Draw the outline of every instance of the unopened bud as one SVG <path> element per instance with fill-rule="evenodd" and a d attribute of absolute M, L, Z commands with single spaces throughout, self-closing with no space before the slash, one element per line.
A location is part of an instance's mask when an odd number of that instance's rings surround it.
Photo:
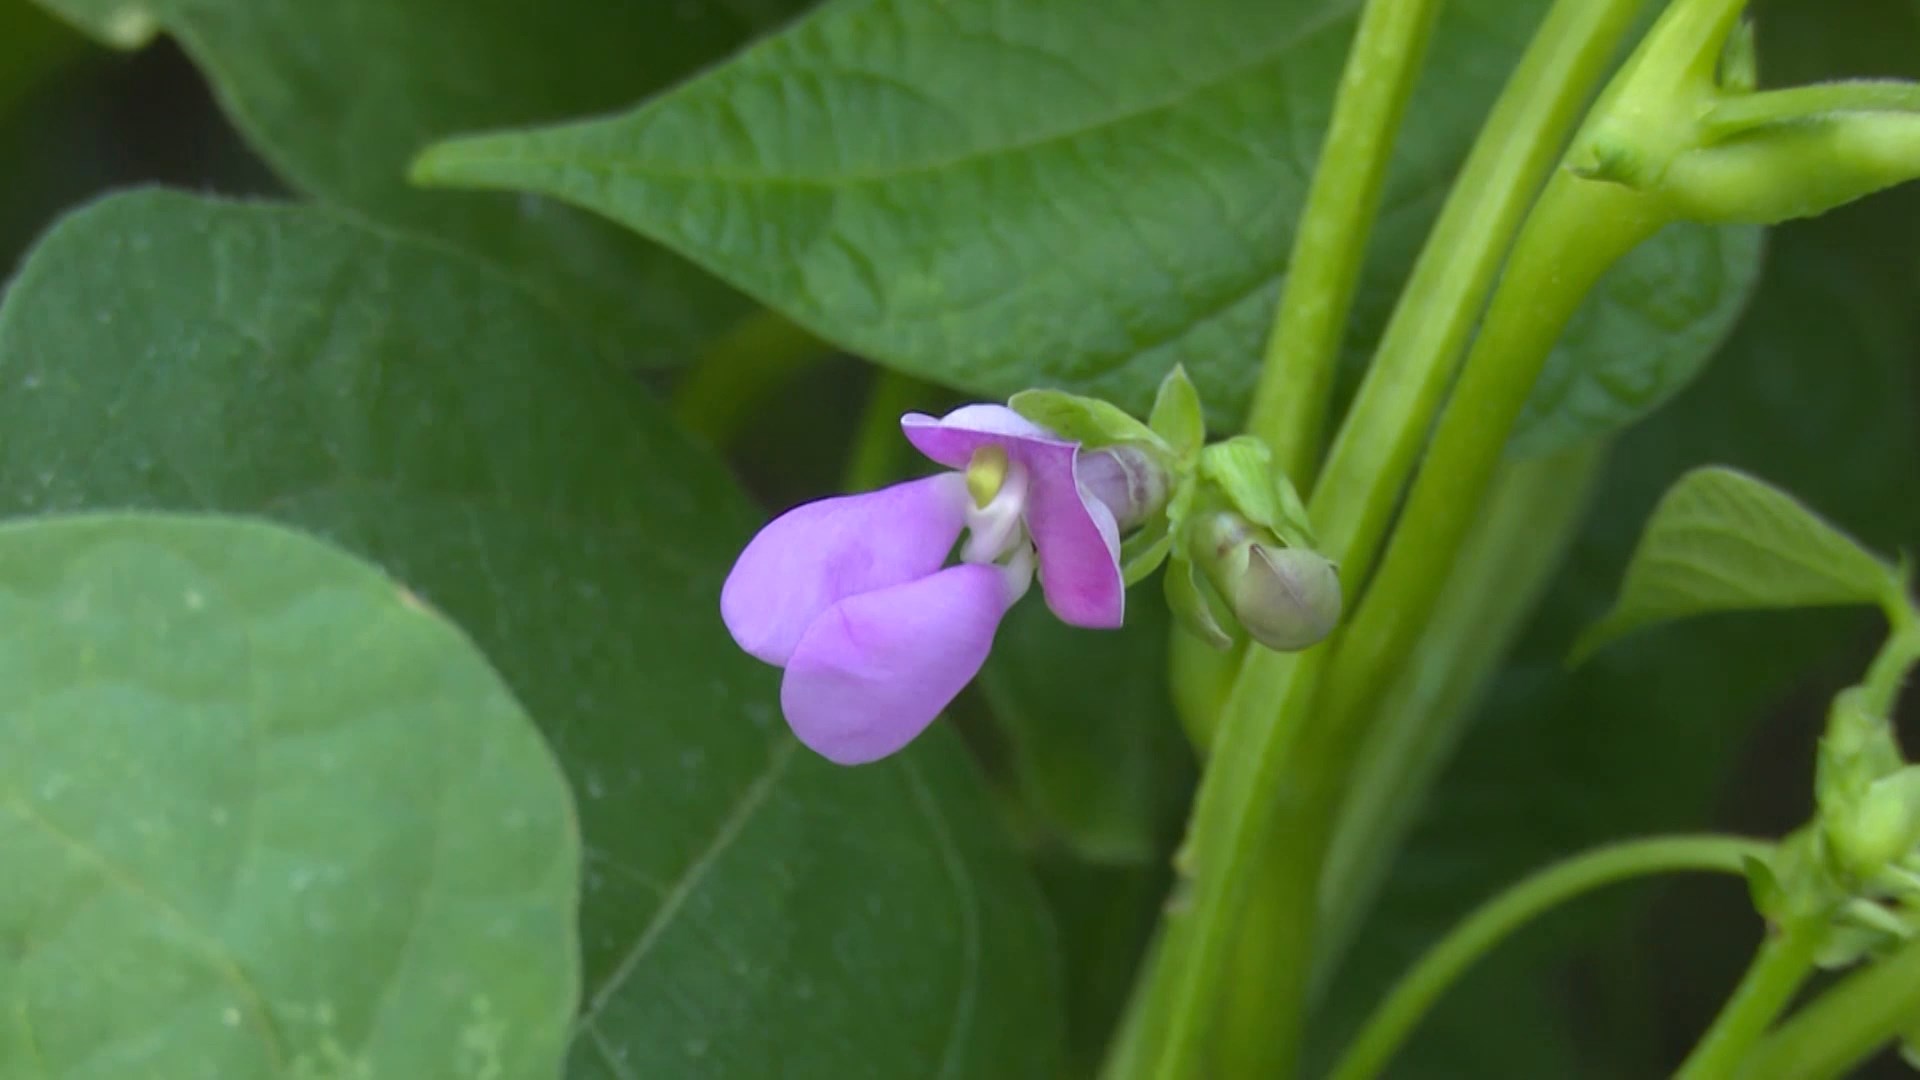
<path fill-rule="evenodd" d="M 1341 614 L 1342 598 L 1336 567 L 1321 555 L 1306 548 L 1282 546 L 1261 529 L 1234 513 L 1218 512 L 1208 516 L 1194 538 L 1194 559 L 1250 637 L 1275 651 L 1299 651 L 1318 643 L 1331 633 Z"/>
<path fill-rule="evenodd" d="M 1910 853 L 1920 841 L 1920 767 L 1910 766 L 1871 784 L 1858 798 L 1839 806 L 1821 807 L 1829 846 L 1840 869 L 1857 880 L 1871 879 Z"/>
<path fill-rule="evenodd" d="M 1156 455 L 1131 445 L 1115 445 L 1081 453 L 1076 466 L 1076 476 L 1087 491 L 1109 508 L 1123 533 L 1143 524 L 1166 508 L 1172 487 L 1172 479 L 1167 468 Z"/>

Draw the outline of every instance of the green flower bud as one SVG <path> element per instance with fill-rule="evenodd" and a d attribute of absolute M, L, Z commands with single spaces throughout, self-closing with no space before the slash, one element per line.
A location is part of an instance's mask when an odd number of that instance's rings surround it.
<path fill-rule="evenodd" d="M 1821 814 L 1829 850 L 1838 869 L 1855 881 L 1869 881 L 1913 851 L 1920 842 L 1920 767 L 1911 766 L 1871 783 L 1854 798 L 1841 800 L 1839 805 L 1822 807 Z"/>
<path fill-rule="evenodd" d="M 1336 567 L 1328 560 L 1310 549 L 1283 546 L 1270 534 L 1234 512 L 1221 511 L 1204 516 L 1189 541 L 1195 563 L 1252 640 L 1277 651 L 1300 651 L 1325 639 L 1337 624 L 1343 605 Z"/>

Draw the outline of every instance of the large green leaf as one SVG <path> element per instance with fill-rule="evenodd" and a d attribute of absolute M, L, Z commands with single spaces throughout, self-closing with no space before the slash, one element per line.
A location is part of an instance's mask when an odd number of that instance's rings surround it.
<path fill-rule="evenodd" d="M 623 107 L 707 64 L 802 5 L 799 0 L 746 0 L 736 3 L 612 3 L 596 0 L 535 3 L 507 0 L 39 0 L 106 42 L 131 48 L 164 29 L 188 51 L 250 142 L 295 188 L 391 222 L 449 237 L 514 269 L 555 303 L 593 323 L 609 353 L 622 363 L 683 364 L 715 328 L 739 316 L 746 306 L 730 291 L 667 253 L 575 211 L 542 200 L 421 194 L 404 183 L 407 158 L 434 139 L 478 126 L 525 124 Z"/>
<path fill-rule="evenodd" d="M 1632 252 L 1606 276 L 1575 315 L 1545 367 L 1515 427 L 1508 451 L 1513 454 L 1536 456 L 1589 443 L 1650 413 L 1691 382 L 1726 337 L 1743 309 L 1760 260 L 1762 229 L 1680 225 L 1667 228 Z"/>
<path fill-rule="evenodd" d="M 1007 738 L 1020 791 L 1042 823 L 1083 859 L 1103 863 L 1157 863 L 1179 826 L 1193 782 L 1194 757 L 1173 710 L 1168 683 L 1170 620 L 1154 589 L 1142 587 L 1131 596 L 1126 627 L 1113 632 L 1094 632 L 1065 626 L 1039 603 L 1022 604 L 1004 622 L 981 681 Z"/>
<path fill-rule="evenodd" d="M 78 1078 L 232 1076 L 558 1077 L 578 992 L 577 898 L 581 857 L 570 797 L 551 756 L 510 692 L 461 633 L 375 569 L 300 534 L 250 521 L 110 514 L 0 525 L 0 864 L 0 997 L 12 1019 L 0 1045 L 0 1075 Z"/>
<path fill-rule="evenodd" d="M 1358 3 L 1350 0 L 1048 0 L 1044 2 L 841 0 L 672 93 L 619 117 L 443 142 L 415 165 L 426 183 L 511 188 L 554 195 L 606 214 L 679 250 L 823 336 L 892 366 L 973 392 L 1001 397 L 1039 382 L 1104 396 L 1143 416 L 1161 376 L 1182 361 L 1223 425 L 1243 411 Z M 1544 7 L 1539 2 L 1468 0 L 1448 6 L 1385 194 L 1376 257 L 1363 284 L 1358 345 L 1369 341 L 1493 95 Z M 1601 294 L 1613 314 L 1588 320 L 1598 336 L 1625 322 L 1627 336 L 1579 342 L 1567 363 L 1634 370 L 1601 381 L 1632 383 L 1637 406 L 1659 395 L 1646 366 L 1663 379 L 1683 377 L 1739 304 L 1751 269 L 1752 235 L 1675 230 L 1625 272 L 1631 286 Z M 1656 298 L 1674 289 L 1709 302 L 1673 304 Z M 1677 282 L 1704 261 L 1714 273 Z M 1659 344 L 1648 360 L 1649 318 Z"/>
<path fill-rule="evenodd" d="M 1790 496 L 1758 479 L 1725 467 L 1704 467 L 1687 473 L 1661 498 L 1628 565 L 1616 605 L 1575 644 L 1580 656 L 1629 633 L 1657 623 L 1713 612 L 1875 603 L 1899 589 L 1898 572 Z"/>
<path fill-rule="evenodd" d="M 470 630 L 544 728 L 578 793 L 587 864 L 582 913 L 586 1014 L 577 1029 L 572 1067 L 578 1076 L 1046 1075 L 1057 1057 L 1061 1023 L 1053 939 L 1039 899 L 955 737 L 940 729 L 888 764 L 844 771 L 798 750 L 776 715 L 776 673 L 737 652 L 717 617 L 718 586 L 758 517 L 713 459 L 679 434 L 641 390 L 600 363 L 589 341 L 487 267 L 311 209 L 236 205 L 155 192 L 113 199 L 64 221 L 33 254 L 0 309 L 0 508 L 16 511 L 99 506 L 199 507 L 263 513 L 308 527 L 374 559 Z"/>
<path fill-rule="evenodd" d="M 1323 1045 L 1328 1050 L 1401 969 L 1468 909 L 1533 868 L 1607 839 L 1703 826 L 1737 751 L 1769 705 L 1813 671 L 1828 694 L 1858 674 L 1825 666 L 1863 621 L 1826 614 L 1786 613 L 1666 625 L 1617 644 L 1570 674 L 1563 660 L 1575 635 L 1606 607 L 1652 506 L 1677 475 L 1696 464 L 1722 460 L 1778 482 L 1883 550 L 1919 539 L 1920 437 L 1912 360 L 1916 340 L 1907 291 L 1915 282 L 1885 273 L 1879 237 L 1913 210 L 1909 202 L 1890 202 L 1784 228 L 1753 308 L 1711 370 L 1668 409 L 1623 438 L 1566 567 L 1412 834 L 1331 998 Z M 1598 1024 L 1597 1013 L 1567 992 L 1567 958 L 1585 951 L 1644 960 L 1651 984 L 1698 976 L 1645 951 L 1645 940 L 1620 941 L 1622 898 L 1569 911 L 1521 942 L 1512 961 L 1469 977 L 1456 1001 L 1450 995 L 1403 1057 L 1409 1076 L 1543 1075 L 1449 1056 L 1447 1047 L 1480 1046 L 1495 1055 L 1512 1023 L 1501 1009 L 1476 1008 L 1474 1002 L 1547 999 Z M 1650 992 L 1628 991 L 1639 1031 L 1591 1030 L 1584 1054 L 1567 1046 L 1565 1076 L 1653 1075 L 1675 1062 L 1637 1058 L 1661 1003 Z M 1719 919 L 1752 918 L 1737 945 L 1749 950 L 1761 929 L 1737 882 L 1710 897 Z M 1811 746 L 1784 782 L 1811 789 Z M 1723 970 L 1708 992 L 1723 996 L 1737 971 Z"/>

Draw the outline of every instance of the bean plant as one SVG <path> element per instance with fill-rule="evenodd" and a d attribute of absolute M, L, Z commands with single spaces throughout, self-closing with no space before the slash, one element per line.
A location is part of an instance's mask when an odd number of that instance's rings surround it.
<path fill-rule="evenodd" d="M 959 1078 L 1623 1077 L 1796 1080 L 1896 1069 L 1920 1047 L 1920 774 L 1898 737 L 1902 685 L 1920 656 L 1920 609 L 1905 552 L 1920 536 L 1920 202 L 1920 10 L 1901 0 L 1313 0 L 0 0 L 0 157 L 14 182 L 0 221 L 0 795 L 0 1078 Z M 135 145 L 164 145 L 181 170 L 140 165 Z"/>

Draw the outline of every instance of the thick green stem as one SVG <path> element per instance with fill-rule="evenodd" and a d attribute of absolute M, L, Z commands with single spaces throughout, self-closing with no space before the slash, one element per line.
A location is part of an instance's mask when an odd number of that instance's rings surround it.
<path fill-rule="evenodd" d="M 1509 433 L 1556 339 L 1600 274 L 1663 224 L 1657 205 L 1621 186 L 1586 181 L 1563 171 L 1550 183 L 1522 233 L 1463 372 L 1443 414 L 1378 574 L 1337 647 L 1323 722 L 1338 729 L 1370 713 L 1430 619 L 1469 528 L 1475 521 Z"/>
<path fill-rule="evenodd" d="M 933 390 L 928 385 L 915 377 L 885 368 L 874 370 L 871 388 L 856 429 L 842 477 L 842 489 L 851 492 L 867 491 L 880 487 L 898 478 L 906 446 L 900 427 L 900 417 Z"/>
<path fill-rule="evenodd" d="M 1260 380 L 1255 389 L 1246 430 L 1272 445 L 1278 463 L 1303 491 L 1309 488 L 1338 361 L 1341 338 L 1363 262 L 1392 148 L 1438 12 L 1441 0 L 1372 0 L 1366 6 L 1344 68 L 1330 124 L 1299 225 Z"/>
<path fill-rule="evenodd" d="M 1731 837 L 1701 836 L 1653 838 L 1614 844 L 1559 862 L 1528 877 L 1484 904 L 1433 946 L 1399 981 L 1361 1029 L 1331 1075 L 1336 1080 L 1362 1080 L 1379 1074 L 1436 1000 L 1469 967 L 1501 941 L 1546 912 L 1594 889 L 1639 877 L 1685 871 L 1742 874 L 1746 859 L 1766 856 L 1767 844 Z"/>
<path fill-rule="evenodd" d="M 1813 970 L 1815 960 L 1827 932 L 1823 918 L 1793 923 L 1767 936 L 1731 997 L 1675 1076 L 1675 1080 L 1726 1080 L 1734 1075 L 1750 1050 L 1789 1002 Z"/>
<path fill-rule="evenodd" d="M 1444 394 L 1516 233 L 1645 0 L 1560 0 L 1548 13 L 1469 156 L 1400 299 L 1344 423 L 1336 437 L 1310 503 L 1311 518 L 1327 552 L 1341 564 L 1344 583 L 1357 595 Z M 1532 285 L 1558 291 L 1558 286 L 1536 281 Z"/>
<path fill-rule="evenodd" d="M 1241 1061 L 1242 1038 L 1217 1039 L 1213 1021 L 1238 952 L 1251 983 L 1235 986 L 1236 996 L 1262 1003 L 1266 1016 L 1253 1046 L 1280 1076 L 1291 1073 L 1307 1009 L 1317 883 L 1341 788 L 1363 733 L 1307 723 L 1328 646 L 1298 655 L 1250 649 L 1230 696 L 1179 861 L 1183 880 L 1107 1075 L 1118 1078 L 1207 1074 L 1211 1049 L 1224 1044 Z M 1328 554 L 1341 564 L 1349 595 L 1357 594 L 1367 555 L 1355 545 L 1374 516 L 1382 528 L 1428 427 L 1460 345 L 1474 322 L 1513 230 L 1606 69 L 1642 0 L 1557 0 L 1479 138 L 1417 267 L 1362 394 L 1336 441 L 1325 479 L 1315 487 L 1313 514 Z M 1257 893 L 1262 927 L 1251 934 L 1242 920 Z M 1558 294 L 1557 269 L 1529 285 Z M 1569 313 L 1585 287 L 1570 286 Z M 1274 854 L 1270 841 L 1292 849 Z"/>
<path fill-rule="evenodd" d="M 1820 1080 L 1842 1076 L 1891 1040 L 1920 1028 L 1920 942 L 1919 938 L 1835 985 L 1754 1047 L 1744 1061 L 1740 1080 Z"/>

